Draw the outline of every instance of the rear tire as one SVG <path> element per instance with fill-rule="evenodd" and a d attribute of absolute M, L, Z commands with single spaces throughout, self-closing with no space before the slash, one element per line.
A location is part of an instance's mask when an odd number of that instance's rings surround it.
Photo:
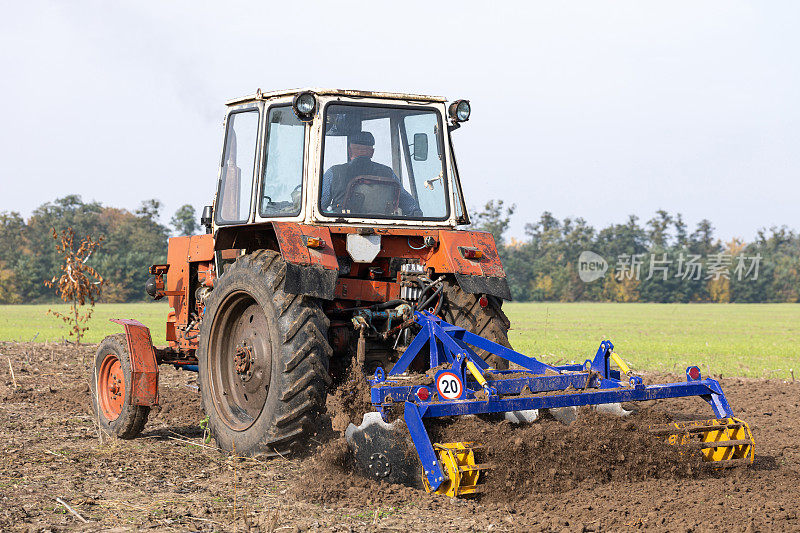
<path fill-rule="evenodd" d="M 445 321 L 457 326 L 505 347 L 512 348 L 508 340 L 508 331 L 510 327 L 510 322 L 502 309 L 502 300 L 487 294 L 488 303 L 487 307 L 481 307 L 479 300 L 481 295 L 464 292 L 454 281 L 445 282 L 444 291 L 445 300 L 440 314 Z M 476 353 L 498 370 L 508 369 L 508 361 L 490 354 L 477 348 Z"/>
<path fill-rule="evenodd" d="M 239 258 L 225 269 L 206 302 L 198 346 L 199 378 L 203 404 L 211 432 L 220 448 L 238 455 L 285 455 L 301 451 L 318 428 L 319 417 L 324 409 L 327 387 L 330 382 L 328 367 L 331 349 L 327 341 L 328 320 L 315 298 L 284 292 L 286 264 L 278 252 L 262 250 Z"/>
<path fill-rule="evenodd" d="M 124 439 L 131 439 L 138 435 L 144 427 L 150 411 L 150 407 L 133 405 L 131 397 L 131 365 L 126 336 L 122 333 L 106 337 L 100 344 L 96 354 L 93 374 L 90 378 L 90 388 L 92 395 L 92 406 L 101 429 L 107 434 Z"/>

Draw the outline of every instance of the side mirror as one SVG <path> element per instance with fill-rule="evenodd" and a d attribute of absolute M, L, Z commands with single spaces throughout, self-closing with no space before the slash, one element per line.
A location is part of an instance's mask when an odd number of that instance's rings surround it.
<path fill-rule="evenodd" d="M 200 221 L 202 226 L 204 226 L 206 230 L 206 233 L 211 233 L 212 229 L 213 214 L 213 210 L 212 206 L 204 206 L 201 217 Z"/>
<path fill-rule="evenodd" d="M 413 139 L 413 148 L 414 146 L 413 159 L 416 161 L 423 161 L 427 160 L 428 156 L 428 137 L 426 133 L 415 133 Z"/>

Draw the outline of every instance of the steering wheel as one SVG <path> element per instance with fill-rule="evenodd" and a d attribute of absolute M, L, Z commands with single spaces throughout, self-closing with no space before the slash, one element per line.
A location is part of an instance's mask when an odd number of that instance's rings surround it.
<path fill-rule="evenodd" d="M 295 205 L 299 206 L 301 200 L 300 196 L 302 191 L 302 183 L 301 183 L 294 188 L 290 194 L 290 198 L 292 203 Z"/>
<path fill-rule="evenodd" d="M 299 197 L 295 201 L 295 196 L 299 194 L 302 190 L 302 184 L 298 184 L 292 191 L 289 195 L 292 203 L 299 204 Z M 263 198 L 267 203 L 268 205 L 275 204 L 270 196 L 265 194 Z"/>

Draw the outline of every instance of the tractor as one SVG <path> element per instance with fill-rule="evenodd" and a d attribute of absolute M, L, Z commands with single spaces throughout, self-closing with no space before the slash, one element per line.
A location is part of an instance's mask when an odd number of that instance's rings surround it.
<path fill-rule="evenodd" d="M 516 422 L 533 421 L 540 411 L 698 395 L 710 403 L 717 418 L 703 423 L 657 429 L 676 442 L 699 437 L 707 461 L 753 462 L 753 444 L 748 425 L 735 418 L 716 380 L 701 378 L 698 367 L 687 368 L 687 383 L 647 387 L 632 373 L 607 340 L 586 363 L 552 367 L 514 351 L 508 342 L 509 323 L 501 304 L 512 297 L 492 234 L 456 228 L 469 225 L 451 134 L 470 119 L 470 101 L 401 93 L 316 89 L 264 92 L 228 101 L 215 201 L 201 212 L 205 234 L 170 238 L 166 263 L 152 265 L 145 290 L 155 300 L 167 297 L 166 347 L 153 347 L 149 329 L 134 319 L 117 319 L 125 333 L 109 336 L 99 345 L 92 375 L 93 404 L 103 431 L 122 438 L 133 438 L 143 430 L 150 408 L 158 404 L 159 364 L 198 372 L 198 384 L 209 429 L 220 449 L 242 455 L 288 455 L 302 451 L 320 427 L 329 388 L 357 368 L 374 406 L 360 426 L 347 427 L 347 439 L 366 474 L 400 483 L 414 476 L 430 491 L 455 496 L 474 494 L 481 474 L 473 443 L 430 443 L 422 419 L 441 416 L 500 414 Z M 420 460 L 412 466 L 396 444 L 399 424 L 409 431 Z"/>
<path fill-rule="evenodd" d="M 207 233 L 169 239 L 166 264 L 152 265 L 146 291 L 153 299 L 167 298 L 171 309 L 166 321 L 167 348 L 153 348 L 147 328 L 125 320 L 126 338 L 114 335 L 102 342 L 96 358 L 96 402 L 104 430 L 128 439 L 142 431 L 150 408 L 157 403 L 158 365 L 168 364 L 199 371 L 199 385 L 210 429 L 221 448 L 243 454 L 288 454 L 301 449 L 316 429 L 331 381 L 354 360 L 368 371 L 393 364 L 407 345 L 414 311 L 427 310 L 507 347 L 509 323 L 500 306 L 511 295 L 491 233 L 456 230 L 456 226 L 469 224 L 450 134 L 470 118 L 470 102 L 460 99 L 447 106 L 444 98 L 411 94 L 316 89 L 264 92 L 227 102 L 222 155 L 213 205 L 205 208 L 201 220 Z"/>

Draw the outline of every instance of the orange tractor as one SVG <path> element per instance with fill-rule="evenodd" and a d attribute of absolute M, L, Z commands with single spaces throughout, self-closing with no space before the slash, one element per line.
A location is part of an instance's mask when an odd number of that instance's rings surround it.
<path fill-rule="evenodd" d="M 450 135 L 471 115 L 469 101 L 408 94 L 317 89 L 263 92 L 228 102 L 223 149 L 214 204 L 203 209 L 204 235 L 171 238 L 165 264 L 152 265 L 146 290 L 153 299 L 168 298 L 171 309 L 166 321 L 167 348 L 153 347 L 148 328 L 134 320 L 119 320 L 126 333 L 105 338 L 98 349 L 92 383 L 95 406 L 103 430 L 123 438 L 134 438 L 144 427 L 150 408 L 158 404 L 158 365 L 168 364 L 199 372 L 199 386 L 210 429 L 220 448 L 243 454 L 287 454 L 301 449 L 318 428 L 328 389 L 355 362 L 368 374 L 379 368 L 391 368 L 411 341 L 415 313 L 426 312 L 506 347 L 509 323 L 501 309 L 502 301 L 511 297 L 492 234 L 455 229 L 469 223 Z M 504 361 L 496 360 L 492 366 L 502 370 Z"/>

